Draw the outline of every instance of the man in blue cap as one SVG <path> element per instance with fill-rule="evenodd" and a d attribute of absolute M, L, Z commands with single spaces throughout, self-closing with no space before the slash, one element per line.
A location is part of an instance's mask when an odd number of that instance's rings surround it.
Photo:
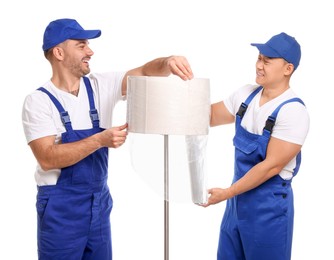
<path fill-rule="evenodd" d="M 301 54 L 300 46 L 295 38 L 283 33 L 274 36 L 264 44 L 254 43 L 250 45 L 257 47 L 259 53 L 256 65 L 256 85 L 247 85 L 240 88 L 227 99 L 212 105 L 211 126 L 235 123 L 235 134 L 233 141 L 235 148 L 235 164 L 232 185 L 228 188 L 215 188 L 209 189 L 209 200 L 205 207 L 227 200 L 225 212 L 221 224 L 217 260 L 289 260 L 291 255 L 294 209 L 291 183 L 293 178 L 298 172 L 301 161 L 301 148 L 306 138 L 309 128 L 309 116 L 303 101 L 299 99 L 290 87 L 290 78 L 299 65 Z"/>
<path fill-rule="evenodd" d="M 117 102 L 125 97 L 127 88 L 127 76 L 131 75 L 138 76 L 166 76 L 173 74 L 185 80 L 191 79 L 193 74 L 186 58 L 181 56 L 174 56 L 158 58 L 149 62 L 144 65 L 126 72 L 90 73 L 89 62 L 94 53 L 89 46 L 88 39 L 94 39 L 101 35 L 101 30 L 85 30 L 75 19 L 60 19 L 51 22 L 45 30 L 42 49 L 46 58 L 50 63 L 52 68 L 52 77 L 41 87 L 27 96 L 23 105 L 22 120 L 27 141 L 37 161 L 35 176 L 38 189 L 36 206 L 38 218 L 38 257 L 42 260 L 55 260 L 64 259 L 107 260 L 112 259 L 112 251 L 110 225 L 110 214 L 113 204 L 107 183 L 108 171 L 108 148 L 119 148 L 126 141 L 127 131 L 127 124 L 119 126 L 112 126 L 112 112 Z"/>

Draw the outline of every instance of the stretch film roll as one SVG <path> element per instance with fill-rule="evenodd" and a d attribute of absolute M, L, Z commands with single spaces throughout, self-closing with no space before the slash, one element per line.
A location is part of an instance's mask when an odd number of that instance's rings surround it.
<path fill-rule="evenodd" d="M 210 90 L 209 79 L 196 78 L 188 81 L 184 81 L 177 77 L 160 77 L 130 76 L 128 79 L 127 102 L 127 112 L 128 132 L 146 134 L 181 135 L 185 135 L 185 153 L 187 154 L 191 193 L 193 203 L 200 204 L 207 202 L 207 175 L 205 171 L 205 153 L 208 135 L 210 118 Z"/>
<path fill-rule="evenodd" d="M 203 79 L 197 78 L 191 80 L 185 81 L 177 77 L 156 77 L 132 76 L 128 77 L 127 118 L 129 132 L 153 134 L 184 135 L 204 135 L 208 134 L 209 123 L 210 119 L 210 102 L 209 79 Z"/>

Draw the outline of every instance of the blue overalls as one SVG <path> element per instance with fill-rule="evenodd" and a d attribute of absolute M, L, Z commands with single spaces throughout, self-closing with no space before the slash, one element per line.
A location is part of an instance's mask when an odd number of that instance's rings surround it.
<path fill-rule="evenodd" d="M 85 158 L 74 165 L 67 167 L 61 169 L 61 173 L 56 185 L 39 186 L 38 189 L 36 206 L 38 218 L 38 254 L 40 260 L 108 260 L 112 259 L 110 216 L 113 203 L 107 183 L 108 163 L 108 148 L 105 147 L 98 150 Z M 99 120 L 98 113 L 95 107 L 92 88 L 88 78 L 84 76 L 84 80 L 89 99 L 90 109 L 87 113 L 89 112 L 93 126 L 91 129 L 77 130 L 73 130 L 69 115 L 55 97 L 44 88 L 38 88 L 48 95 L 58 110 L 66 130 L 62 135 L 62 143 L 68 143 L 77 141 L 86 138 L 105 129 L 99 128 Z"/>
<path fill-rule="evenodd" d="M 256 188 L 232 198 L 227 201 L 224 215 L 221 223 L 220 234 L 217 256 L 217 260 L 289 260 L 291 256 L 291 252 L 294 210 L 293 203 L 293 192 L 291 186 L 291 180 L 283 180 L 278 174 Z M 234 176 L 233 183 L 240 179 L 254 166 L 265 159 L 267 146 L 274 126 L 277 115 L 281 107 L 287 103 L 292 102 L 298 102 L 303 103 L 300 99 L 296 98 L 290 99 L 279 105 L 267 119 L 262 135 L 254 134 L 247 131 L 241 126 L 241 121 L 252 99 L 263 87 L 259 87 L 242 103 L 236 116 L 236 131 L 233 141 L 235 148 L 235 157 Z M 301 152 L 296 157 L 296 166 L 293 173 L 293 177 L 297 174 L 301 160 Z"/>

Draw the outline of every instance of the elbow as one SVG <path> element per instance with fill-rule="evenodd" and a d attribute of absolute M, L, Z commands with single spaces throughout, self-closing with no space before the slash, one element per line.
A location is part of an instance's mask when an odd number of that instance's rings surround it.
<path fill-rule="evenodd" d="M 48 171 L 55 168 L 52 164 L 46 161 L 41 161 L 43 160 L 39 161 L 38 162 L 40 166 L 43 171 Z"/>
<path fill-rule="evenodd" d="M 273 167 L 268 171 L 268 178 L 275 177 L 273 176 L 280 174 L 284 167 L 280 165 L 277 165 Z"/>

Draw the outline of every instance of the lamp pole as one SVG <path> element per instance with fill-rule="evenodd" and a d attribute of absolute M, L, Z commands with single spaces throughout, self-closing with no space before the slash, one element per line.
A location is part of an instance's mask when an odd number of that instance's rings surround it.
<path fill-rule="evenodd" d="M 168 152 L 169 154 L 168 145 L 168 135 L 164 135 L 164 260 L 169 260 L 169 169 L 168 167 L 169 163 L 169 159 Z"/>

